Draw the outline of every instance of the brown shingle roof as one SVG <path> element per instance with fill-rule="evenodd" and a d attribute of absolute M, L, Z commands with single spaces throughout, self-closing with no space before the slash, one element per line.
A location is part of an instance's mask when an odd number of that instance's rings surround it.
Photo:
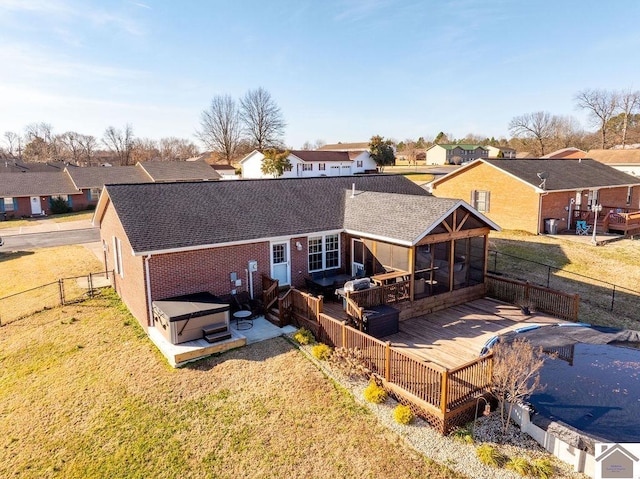
<path fill-rule="evenodd" d="M 306 162 L 352 162 L 347 151 L 329 151 L 307 150 L 291 150 L 290 153 Z"/>
<path fill-rule="evenodd" d="M 640 149 L 608 150 L 597 149 L 595 150 L 591 150 L 587 153 L 587 157 L 606 164 L 628 165 L 640 164 Z"/>

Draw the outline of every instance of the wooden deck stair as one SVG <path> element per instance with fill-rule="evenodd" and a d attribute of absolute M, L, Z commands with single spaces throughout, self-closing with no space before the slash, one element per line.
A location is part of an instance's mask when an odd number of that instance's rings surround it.
<path fill-rule="evenodd" d="M 212 325 L 202 330 L 204 339 L 209 343 L 214 343 L 230 339 L 232 335 L 226 324 L 218 324 L 216 325 Z"/>

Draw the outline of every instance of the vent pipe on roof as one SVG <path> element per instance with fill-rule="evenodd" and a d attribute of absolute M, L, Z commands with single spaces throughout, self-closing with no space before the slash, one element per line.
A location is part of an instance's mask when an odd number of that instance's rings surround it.
<path fill-rule="evenodd" d="M 355 183 L 352 183 L 352 189 L 351 198 L 355 198 Z"/>

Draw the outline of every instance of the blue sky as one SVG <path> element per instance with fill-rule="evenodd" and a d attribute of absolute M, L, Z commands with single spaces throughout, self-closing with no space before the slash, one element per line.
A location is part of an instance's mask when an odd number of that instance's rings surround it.
<path fill-rule="evenodd" d="M 583 88 L 640 89 L 640 3 L 636 0 L 544 0 L 523 2 L 515 0 L 444 0 L 402 1 L 388 0 L 152 1 L 0 0 L 0 131 L 22 131 L 26 124 L 43 121 L 52 124 L 56 133 L 72 130 L 101 137 L 106 126 L 132 124 L 136 136 L 155 138 L 175 136 L 193 139 L 201 113 L 216 94 L 240 97 L 248 90 L 263 86 L 280 106 L 287 122 L 286 144 L 295 148 L 319 138 L 327 143 L 365 141 L 376 133 L 399 140 L 421 136 L 433 138 L 440 130 L 460 138 L 469 133 L 491 136 L 508 136 L 507 124 L 513 116 L 540 110 L 575 116 L 586 129 L 590 127 L 582 112 L 575 110 L 573 96 Z"/>

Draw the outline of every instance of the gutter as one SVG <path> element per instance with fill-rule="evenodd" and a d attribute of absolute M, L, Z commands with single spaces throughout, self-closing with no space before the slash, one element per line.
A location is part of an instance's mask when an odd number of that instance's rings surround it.
<path fill-rule="evenodd" d="M 149 265 L 149 261 L 151 258 L 151 254 L 149 254 L 144 258 L 145 266 L 145 276 L 146 290 L 148 313 L 149 317 L 148 320 L 148 326 L 153 326 L 154 324 L 152 308 L 151 291 L 150 278 Z"/>

